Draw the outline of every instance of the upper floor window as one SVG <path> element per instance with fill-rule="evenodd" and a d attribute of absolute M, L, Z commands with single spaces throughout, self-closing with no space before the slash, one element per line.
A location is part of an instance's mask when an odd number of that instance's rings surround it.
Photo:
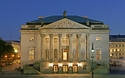
<path fill-rule="evenodd" d="M 124 47 L 124 44 L 122 44 L 122 47 Z"/>
<path fill-rule="evenodd" d="M 112 52 L 112 49 L 110 49 L 110 52 Z"/>
<path fill-rule="evenodd" d="M 96 50 L 96 60 L 101 60 L 101 50 Z"/>
<path fill-rule="evenodd" d="M 29 60 L 34 60 L 34 49 L 30 49 L 29 52 Z"/>
<path fill-rule="evenodd" d="M 120 47 L 121 47 L 120 43 L 119 46 Z"/>
<path fill-rule="evenodd" d="M 101 41 L 101 37 L 96 37 L 96 41 Z"/>
<path fill-rule="evenodd" d="M 29 40 L 30 41 L 34 41 L 34 37 L 30 37 Z"/>
<path fill-rule="evenodd" d="M 117 43 L 116 46 L 117 48 Z"/>

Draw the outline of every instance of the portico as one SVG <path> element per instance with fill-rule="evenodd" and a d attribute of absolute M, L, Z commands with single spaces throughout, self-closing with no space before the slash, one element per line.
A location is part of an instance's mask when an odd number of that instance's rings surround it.
<path fill-rule="evenodd" d="M 41 34 L 41 40 L 43 40 L 43 42 L 41 44 L 42 47 L 41 48 L 42 52 L 43 51 L 41 55 L 43 56 L 40 58 L 47 61 L 47 57 L 49 59 L 48 61 L 52 60 L 55 61 L 55 60 L 58 61 L 63 60 L 63 52 L 67 51 L 66 52 L 68 53 L 64 56 L 67 56 L 67 60 L 65 61 L 76 61 L 80 60 L 80 59 L 85 61 L 86 59 L 87 61 L 87 53 L 89 54 L 89 52 L 87 52 L 88 46 L 87 43 L 88 43 L 87 38 L 88 36 L 85 34 L 64 34 L 66 33 L 62 34 L 54 34 L 50 33 L 52 34 Z"/>

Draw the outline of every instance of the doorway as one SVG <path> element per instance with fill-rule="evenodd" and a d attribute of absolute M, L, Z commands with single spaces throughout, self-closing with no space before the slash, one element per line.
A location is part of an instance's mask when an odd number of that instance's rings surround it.
<path fill-rule="evenodd" d="M 63 73 L 68 73 L 68 65 L 63 65 Z"/>
<path fill-rule="evenodd" d="M 73 73 L 77 73 L 78 71 L 78 66 L 77 65 L 73 65 Z"/>

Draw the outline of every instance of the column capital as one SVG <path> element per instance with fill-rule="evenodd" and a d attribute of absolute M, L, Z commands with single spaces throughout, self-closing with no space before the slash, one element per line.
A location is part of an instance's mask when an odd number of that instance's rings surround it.
<path fill-rule="evenodd" d="M 41 37 L 45 36 L 45 34 L 40 34 Z"/>

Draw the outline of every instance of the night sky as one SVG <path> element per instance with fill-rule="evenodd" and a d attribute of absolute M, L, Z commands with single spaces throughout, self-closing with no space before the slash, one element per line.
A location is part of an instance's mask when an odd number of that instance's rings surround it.
<path fill-rule="evenodd" d="M 101 21 L 108 25 L 109 25 L 110 30 L 110 34 L 114 35 L 115 34 L 120 34 L 125 35 L 125 0 L 0 0 L 0 37 L 5 40 L 19 40 L 20 36 L 20 32 L 21 26 L 22 24 L 26 24 L 26 22 L 38 19 L 39 16 L 48 17 L 46 16 L 57 15 L 63 15 L 63 11 L 65 10 L 67 11 L 67 15 L 87 16 L 89 18 Z"/>

